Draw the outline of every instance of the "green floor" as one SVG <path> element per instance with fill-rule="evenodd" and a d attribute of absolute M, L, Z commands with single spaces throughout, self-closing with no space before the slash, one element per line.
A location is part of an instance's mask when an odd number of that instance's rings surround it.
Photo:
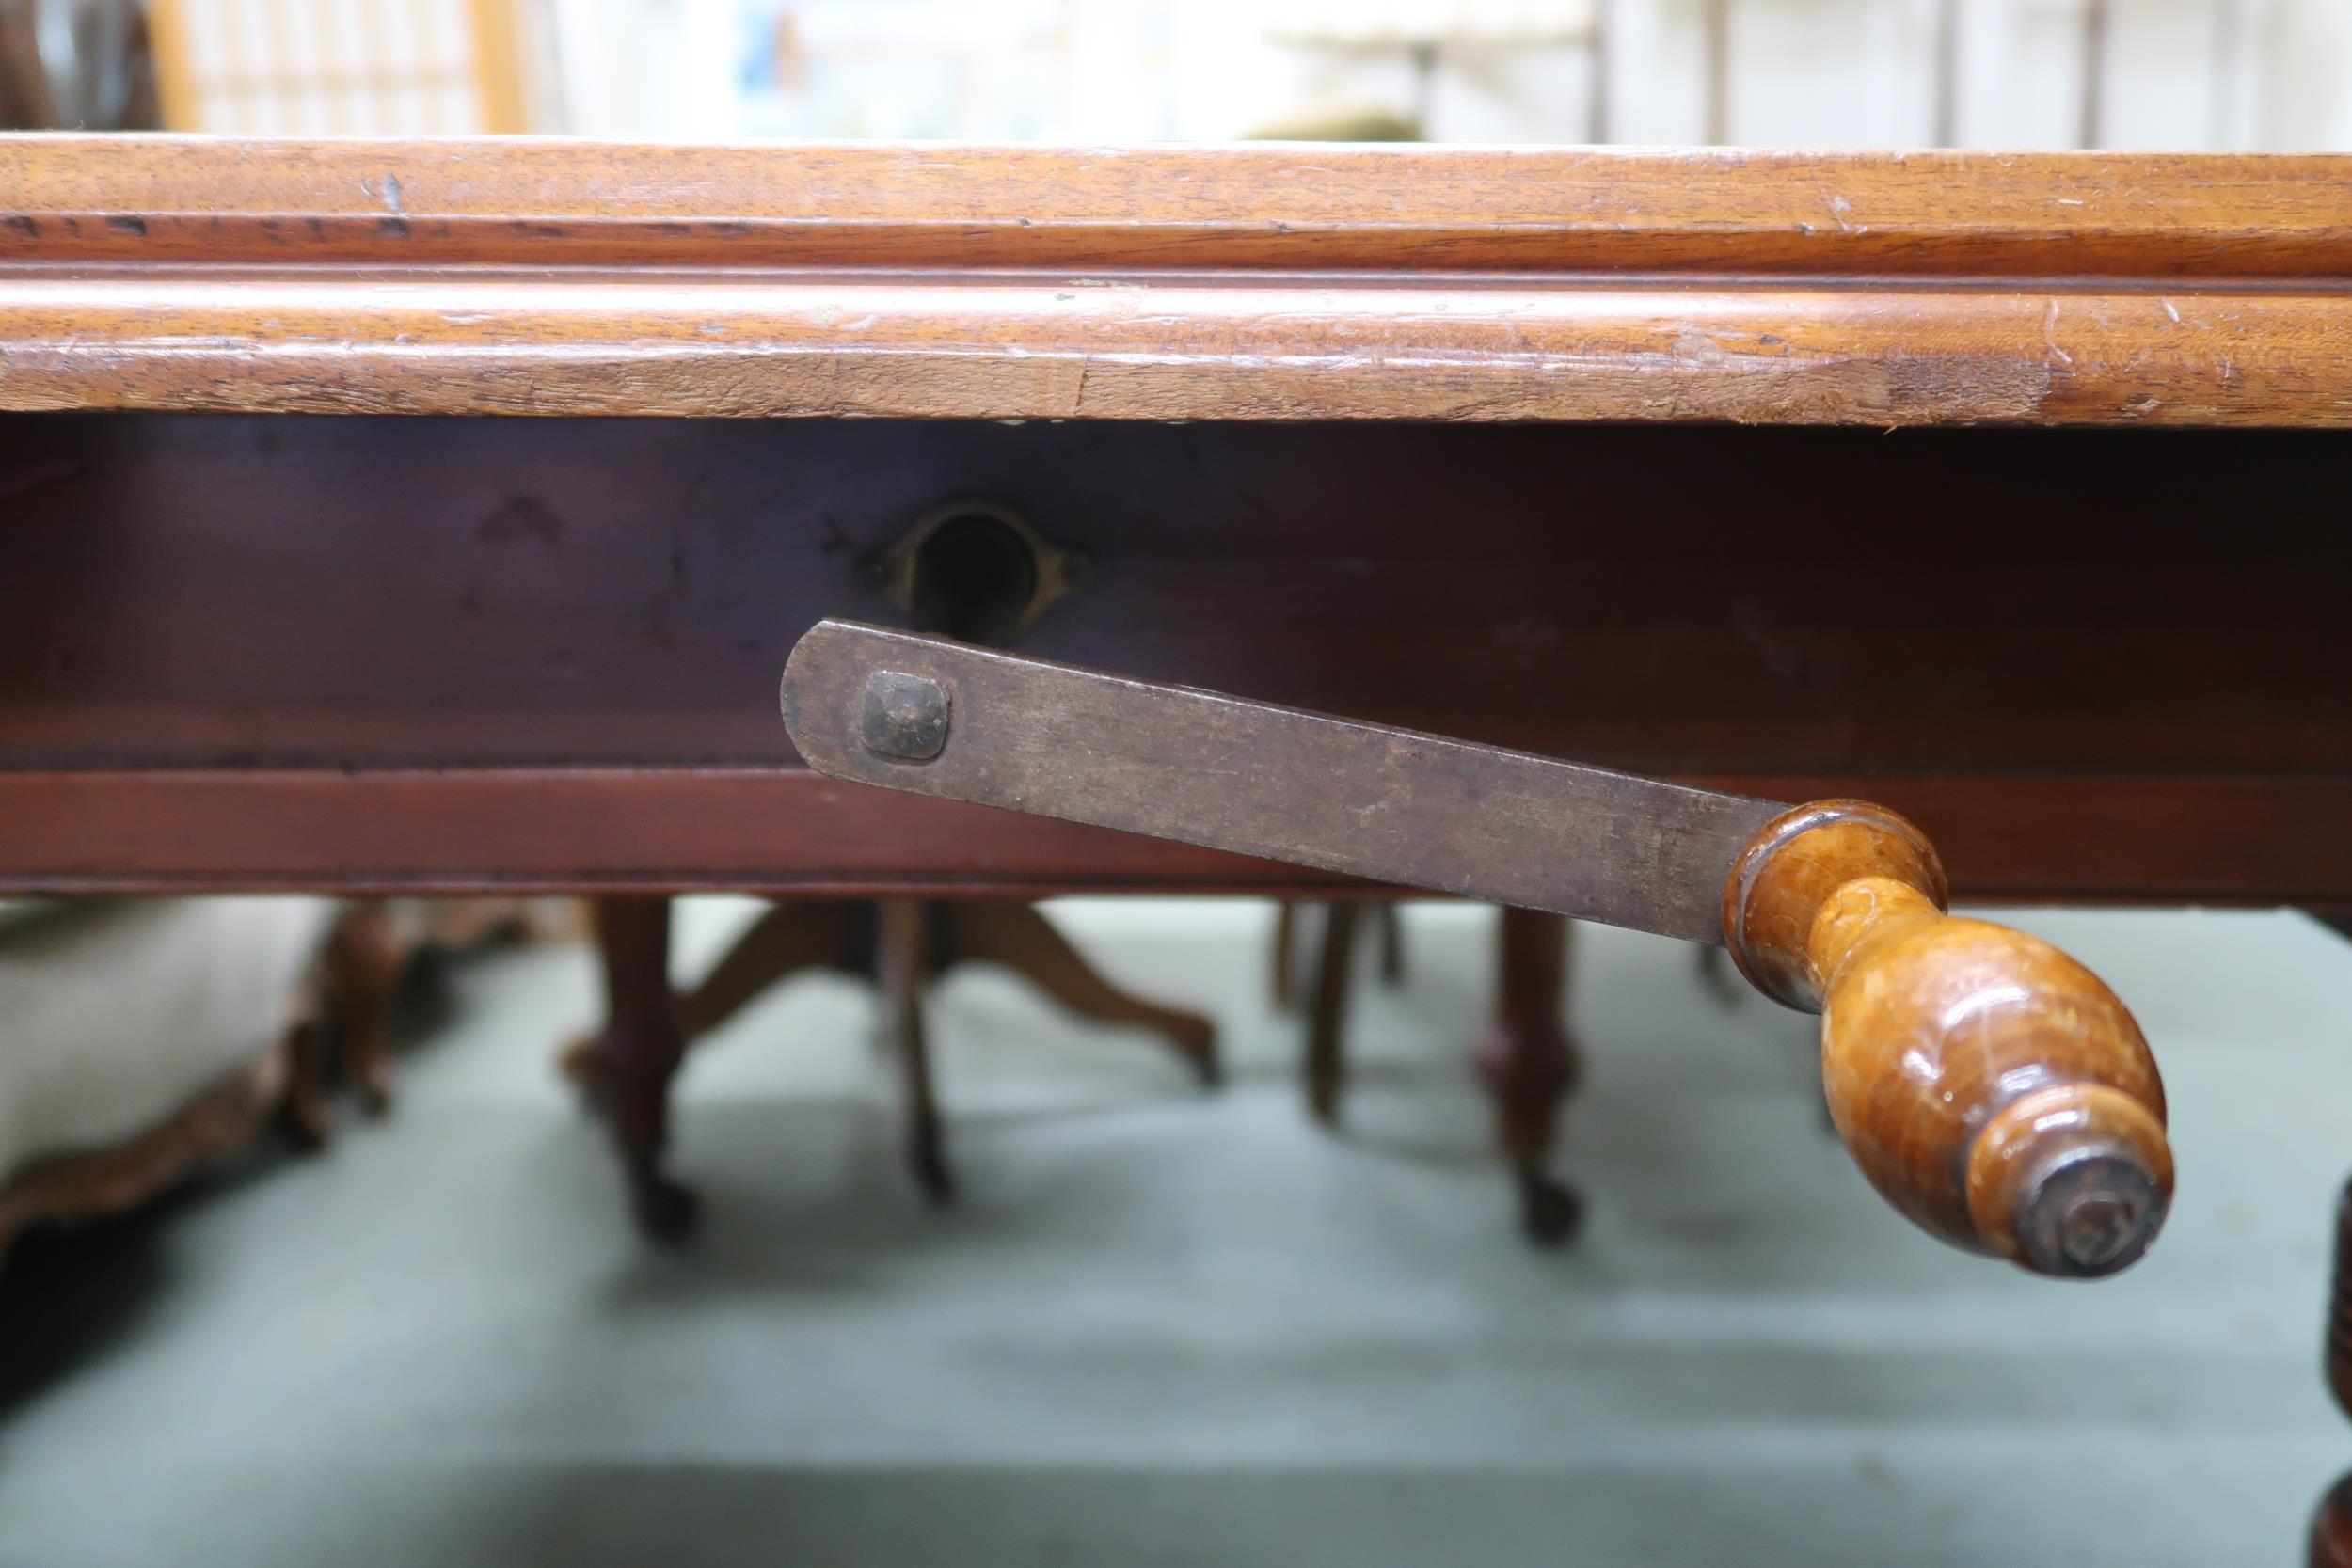
<path fill-rule="evenodd" d="M 1556 1257 L 1520 1246 L 1463 1056 L 1483 1011 L 1491 914 L 1435 906 L 1410 911 L 1411 984 L 1363 1004 L 1346 1135 L 1312 1132 L 1297 1109 L 1295 1025 L 1263 1006 L 1263 905 L 1145 903 L 1059 907 L 1117 975 L 1217 1010 L 1238 1071 L 1211 1098 L 1140 1039 L 1082 1032 L 1000 974 L 961 974 L 938 996 L 933 1027 L 964 1198 L 952 1213 L 925 1212 L 901 1179 L 869 1000 L 843 980 L 806 980 L 747 1013 L 688 1073 L 676 1164 L 705 1195 L 703 1235 L 675 1256 L 633 1241 L 601 1143 L 549 1074 L 550 1046 L 589 1012 L 588 959 L 555 948 L 466 967 L 453 1022 L 405 1056 L 400 1110 L 314 1159 L 262 1159 L 138 1220 L 27 1244 L 0 1279 L 0 1564 L 2289 1564 L 2311 1500 L 2352 1458 L 2352 1428 L 2323 1399 L 2315 1363 L 2332 1190 L 2352 1162 L 2352 947 L 2292 914 L 2032 913 L 2019 919 L 2072 947 L 2134 1002 L 2168 1069 L 2182 1188 L 2169 1235 L 2133 1275 L 2096 1286 L 2051 1285 L 1940 1249 L 1890 1217 L 1819 1126 L 1804 1021 L 1759 1001 L 1720 1003 L 1675 943 L 1582 932 L 1574 1022 L 1592 1061 L 1561 1162 L 1594 1202 L 1586 1239 Z M 689 961 L 743 912 L 715 900 L 688 911 Z"/>

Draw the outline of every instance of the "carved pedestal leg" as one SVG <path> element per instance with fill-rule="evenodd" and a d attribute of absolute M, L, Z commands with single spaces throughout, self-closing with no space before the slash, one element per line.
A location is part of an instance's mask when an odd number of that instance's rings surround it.
<path fill-rule="evenodd" d="M 2334 1271 L 2324 1347 L 2324 1370 L 2338 1407 L 2352 1416 L 2352 1183 L 2347 1185 L 2338 1203 Z M 2312 1523 L 2309 1560 L 2312 1568 L 2352 1568 L 2352 1474 L 2346 1474 L 2322 1500 Z"/>
<path fill-rule="evenodd" d="M 1039 911 L 1029 905 L 1011 902 L 960 902 L 947 906 L 942 967 L 966 961 L 994 962 L 1011 968 L 1073 1013 L 1104 1022 L 1138 1025 L 1163 1037 L 1206 1085 L 1219 1082 L 1222 1069 L 1213 1022 L 1200 1014 L 1158 1005 L 1120 990 L 1099 974 Z"/>
<path fill-rule="evenodd" d="M 1570 1238 L 1581 1224 L 1583 1204 L 1576 1193 L 1550 1177 L 1546 1168 L 1560 1105 L 1578 1079 L 1580 1057 L 1563 1023 L 1569 924 L 1559 915 L 1506 908 L 1500 911 L 1498 1016 L 1479 1053 L 1479 1064 L 1493 1097 L 1499 1143 L 1511 1164 L 1520 1194 L 1522 1227 L 1532 1241 L 1554 1245 Z"/>
<path fill-rule="evenodd" d="M 1337 1123 L 1345 1077 L 1344 1033 L 1350 993 L 1355 939 L 1360 912 L 1357 903 L 1343 900 L 1325 906 L 1326 918 L 1316 968 L 1309 994 L 1309 1017 L 1303 1076 L 1309 1111 L 1315 1122 L 1327 1126 Z"/>
<path fill-rule="evenodd" d="M 657 1240 L 677 1240 L 692 1227 L 695 1201 L 691 1191 L 668 1178 L 660 1166 L 667 1141 L 670 1087 L 688 1043 L 680 1005 L 671 990 L 668 972 L 671 909 L 667 897 L 600 898 L 596 904 L 595 926 L 602 964 L 608 1011 L 601 1030 L 576 1057 L 591 1098 L 606 1123 L 620 1159 L 635 1219 L 643 1232 Z"/>

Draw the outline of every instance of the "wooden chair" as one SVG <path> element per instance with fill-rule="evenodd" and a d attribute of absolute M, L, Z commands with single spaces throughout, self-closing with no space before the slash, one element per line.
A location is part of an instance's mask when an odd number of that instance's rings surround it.
<path fill-rule="evenodd" d="M 282 1118 L 305 1146 L 323 1146 L 331 1129 L 328 1096 L 338 1053 L 346 1079 L 368 1079 L 360 1053 L 378 1044 L 396 978 L 374 911 L 310 896 L 76 901 L 0 907 L 0 994 L 10 1026 L 0 1045 L 0 1100 L 11 1112 L 0 1132 L 0 1255 L 29 1226 L 90 1219 L 132 1208 L 251 1143 Z"/>

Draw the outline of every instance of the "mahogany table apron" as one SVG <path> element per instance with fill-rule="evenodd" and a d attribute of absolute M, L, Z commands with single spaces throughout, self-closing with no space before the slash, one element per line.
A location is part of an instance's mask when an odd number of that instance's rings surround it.
<path fill-rule="evenodd" d="M 2352 560 L 2342 483 L 2352 443 L 2352 159 L 1258 147 L 1187 150 L 243 142 L 57 136 L 0 141 L 0 890 L 550 889 L 653 895 L 703 887 L 894 898 L 1172 889 L 1329 898 L 1361 891 L 1284 866 L 823 781 L 799 766 L 775 711 L 785 653 L 821 616 L 905 623 L 928 601 L 1048 657 L 1791 800 L 1863 795 L 1911 816 L 1944 849 L 1961 896 L 2352 904 Z M 934 538 L 960 538 L 922 586 L 910 562 Z"/>

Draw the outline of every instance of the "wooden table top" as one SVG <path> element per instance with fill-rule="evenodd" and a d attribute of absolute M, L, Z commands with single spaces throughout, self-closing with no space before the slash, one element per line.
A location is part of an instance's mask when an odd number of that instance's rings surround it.
<path fill-rule="evenodd" d="M 865 144 L 655 147 L 537 140 L 321 142 L 36 135 L 0 140 L 0 407 L 554 415 L 935 416 L 1003 419 L 1724 420 L 1762 423 L 2344 426 L 2352 417 L 2352 157 L 2310 156 L 1681 151 L 1261 144 L 1143 150 Z"/>

